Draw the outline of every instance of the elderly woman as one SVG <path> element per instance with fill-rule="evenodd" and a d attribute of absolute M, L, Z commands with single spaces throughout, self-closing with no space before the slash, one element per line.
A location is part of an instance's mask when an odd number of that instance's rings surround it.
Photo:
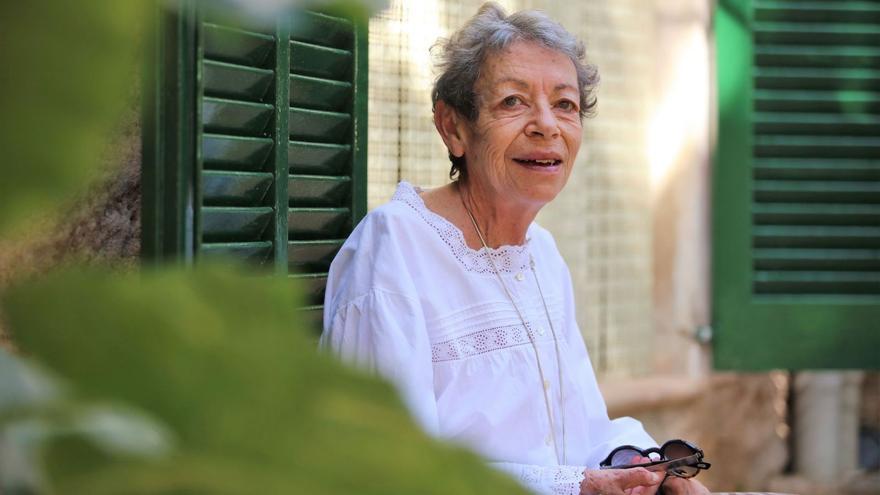
<path fill-rule="evenodd" d="M 538 211 L 563 190 L 582 142 L 582 119 L 596 104 L 591 92 L 598 78 L 595 69 L 585 64 L 583 44 L 544 14 L 528 11 L 507 16 L 499 6 L 488 3 L 461 29 L 441 45 L 441 73 L 433 89 L 434 121 L 452 162 L 452 183 L 429 191 L 401 182 L 391 202 L 371 212 L 357 227 L 332 264 L 328 280 L 322 342 L 347 359 L 373 368 L 394 382 L 419 422 L 431 434 L 468 445 L 528 486 L 542 493 L 655 493 L 665 475 L 642 468 L 598 470 L 598 464 L 614 448 L 628 443 L 645 448 L 657 445 L 633 418 L 609 420 L 576 320 L 571 278 L 550 234 L 533 222 Z M 705 492 L 698 482 L 671 477 L 663 484 L 667 492 Z"/>

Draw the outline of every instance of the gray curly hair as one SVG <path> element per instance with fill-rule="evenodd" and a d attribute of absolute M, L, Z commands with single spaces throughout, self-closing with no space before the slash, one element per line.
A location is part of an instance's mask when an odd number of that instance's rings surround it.
<path fill-rule="evenodd" d="M 585 62 L 585 51 L 584 44 L 544 13 L 537 11 L 522 11 L 509 15 L 495 2 L 486 2 L 464 26 L 448 38 L 439 40 L 433 48 L 439 50 L 436 66 L 440 74 L 435 82 L 432 92 L 432 109 L 439 100 L 450 106 L 470 122 L 476 121 L 478 114 L 477 95 L 474 89 L 487 56 L 505 50 L 516 41 L 532 41 L 568 56 L 574 65 L 577 75 L 580 98 L 580 118 L 591 115 L 597 103 L 594 91 L 599 79 L 597 68 Z M 451 167 L 450 178 L 466 179 L 467 174 L 465 157 L 456 157 L 450 154 Z"/>

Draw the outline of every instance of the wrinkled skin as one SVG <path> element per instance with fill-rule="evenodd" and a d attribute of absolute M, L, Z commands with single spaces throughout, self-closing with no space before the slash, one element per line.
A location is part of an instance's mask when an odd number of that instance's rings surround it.
<path fill-rule="evenodd" d="M 588 469 L 584 472 L 585 478 L 581 485 L 581 495 L 655 495 L 662 484 L 664 495 L 710 495 L 709 490 L 694 478 L 685 479 L 673 476 L 667 476 L 663 473 L 649 471 L 643 468 L 634 468 L 630 469 L 616 469 L 598 470 Z M 636 458 L 631 462 L 635 463 L 650 462 L 649 458 Z"/>
<path fill-rule="evenodd" d="M 651 472 L 643 468 L 633 468 L 631 469 L 618 469 L 596 470 L 589 469 L 585 471 L 585 478 L 581 485 L 581 495 L 654 495 L 664 479 L 664 473 Z"/>

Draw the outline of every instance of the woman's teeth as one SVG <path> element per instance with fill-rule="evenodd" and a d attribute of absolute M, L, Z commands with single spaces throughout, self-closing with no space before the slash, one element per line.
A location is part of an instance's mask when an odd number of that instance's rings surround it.
<path fill-rule="evenodd" d="M 518 162 L 531 165 L 548 166 L 552 166 L 561 163 L 561 161 L 552 159 L 544 160 L 538 160 L 518 159 L 514 159 Z"/>

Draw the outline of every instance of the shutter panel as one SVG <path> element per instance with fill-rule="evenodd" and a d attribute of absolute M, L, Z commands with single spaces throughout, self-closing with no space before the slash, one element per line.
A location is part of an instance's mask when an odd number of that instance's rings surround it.
<path fill-rule="evenodd" d="M 197 167 L 196 182 L 198 186 L 196 224 L 198 256 L 232 256 L 263 264 L 272 262 L 277 243 L 274 235 L 277 205 L 274 199 L 276 168 L 276 144 L 279 140 L 275 124 L 278 120 L 276 105 L 276 52 L 279 48 L 277 33 L 268 34 L 246 29 L 203 14 L 199 22 L 197 129 Z"/>
<path fill-rule="evenodd" d="M 366 116 L 367 88 L 366 21 L 359 23 L 342 16 L 298 10 L 272 28 L 255 28 L 226 12 L 199 10 L 190 6 L 164 20 L 155 63 L 171 69 L 155 73 L 158 85 L 147 108 L 145 134 L 145 213 L 155 212 L 145 223 L 145 258 L 186 258 L 232 257 L 269 267 L 304 284 L 308 294 L 308 317 L 319 320 L 328 266 L 346 237 L 366 211 Z M 174 184 L 182 184 L 181 200 L 172 203 L 162 198 Z M 163 246 L 162 232 L 180 233 L 177 246 Z M 161 158 L 166 148 L 174 149 L 181 160 L 169 165 Z M 168 112 L 177 105 L 180 113 Z"/>
<path fill-rule="evenodd" d="M 880 112 L 865 111 L 852 101 L 877 107 L 880 103 L 880 4 L 756 2 L 754 35 L 754 125 L 753 202 L 754 291 L 759 294 L 822 294 L 835 295 L 880 294 Z M 849 96 L 850 104 L 838 102 L 840 94 Z"/>
<path fill-rule="evenodd" d="M 306 309 L 315 321 L 320 321 L 328 267 L 352 228 L 366 212 L 365 178 L 366 160 L 366 114 L 367 66 L 365 33 L 347 19 L 308 11 L 295 20 L 290 42 L 289 107 L 289 174 L 288 252 L 291 274 L 307 288 L 310 305 Z"/>
<path fill-rule="evenodd" d="M 715 172 L 713 289 L 716 367 L 738 369 L 880 367 L 880 331 L 873 326 L 880 314 L 880 2 L 775 1 L 755 0 L 748 2 L 720 2 L 717 14 L 719 101 L 719 138 Z"/>

